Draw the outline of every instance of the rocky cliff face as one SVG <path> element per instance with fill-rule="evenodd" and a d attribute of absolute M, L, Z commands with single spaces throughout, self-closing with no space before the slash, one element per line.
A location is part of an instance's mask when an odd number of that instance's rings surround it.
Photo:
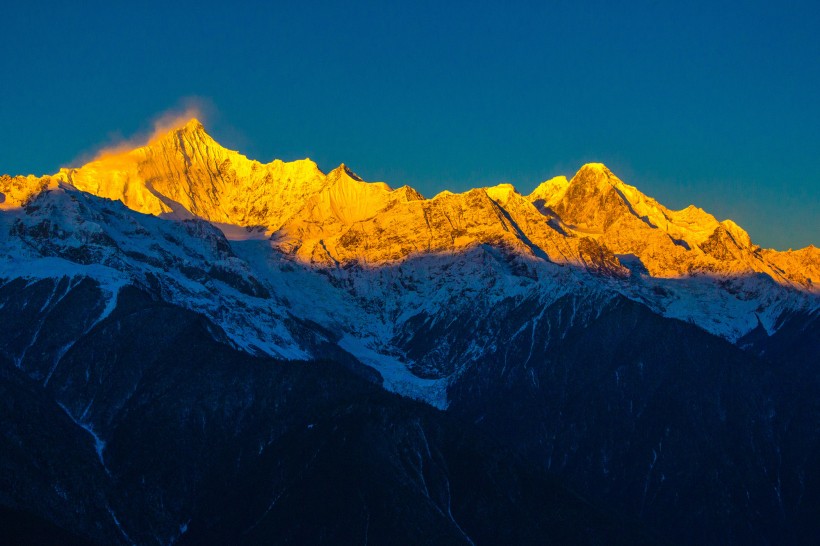
<path fill-rule="evenodd" d="M 154 215 L 170 215 L 183 218 L 194 216 L 214 222 L 246 227 L 259 226 L 275 229 L 310 197 L 326 185 L 325 177 L 309 159 L 288 163 L 277 161 L 265 165 L 222 147 L 211 138 L 197 120 L 192 120 L 186 125 L 133 150 L 106 154 L 78 169 L 63 169 L 52 178 L 98 196 L 121 201 L 133 210 Z"/>

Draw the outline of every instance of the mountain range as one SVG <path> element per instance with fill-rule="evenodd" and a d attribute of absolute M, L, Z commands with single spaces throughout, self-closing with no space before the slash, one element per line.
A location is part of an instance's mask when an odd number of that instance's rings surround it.
<path fill-rule="evenodd" d="M 820 368 L 820 251 L 815 246 L 782 252 L 757 247 L 741 227 L 692 206 L 675 212 L 623 182 L 603 164 L 586 164 L 570 179 L 556 176 L 525 195 L 509 184 L 425 197 L 411 187 L 364 181 L 344 164 L 326 174 L 311 160 L 262 164 L 218 145 L 195 118 L 135 149 L 105 151 L 88 164 L 46 176 L 0 176 L 0 365 L 4 397 L 0 460 L 0 516 L 16 541 L 164 544 L 229 543 L 634 543 L 809 544 L 820 532 L 815 516 L 820 509 Z"/>

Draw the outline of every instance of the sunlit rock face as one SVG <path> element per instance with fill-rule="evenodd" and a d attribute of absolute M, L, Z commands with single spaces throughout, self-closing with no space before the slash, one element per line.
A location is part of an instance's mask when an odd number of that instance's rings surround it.
<path fill-rule="evenodd" d="M 79 189 L 106 198 L 120 200 L 133 210 L 156 215 L 196 216 L 210 221 L 241 226 L 264 226 L 273 230 L 325 184 L 325 177 L 309 159 L 285 163 L 279 160 L 264 165 L 220 146 L 205 131 L 201 123 L 194 119 L 183 126 L 157 138 L 135 150 L 107 153 L 79 169 L 63 169 L 53 177 Z"/>
<path fill-rule="evenodd" d="M 590 244 L 598 244 L 604 252 L 626 256 L 654 277 L 682 277 L 697 274 L 731 275 L 765 273 L 778 283 L 816 292 L 816 251 L 804 250 L 805 258 L 793 258 L 754 246 L 746 232 L 731 220 L 720 221 L 694 205 L 674 212 L 619 179 L 604 164 L 586 164 L 569 180 L 560 176 L 541 184 L 527 197 L 508 184 L 456 194 L 445 192 L 429 200 L 408 186 L 393 190 L 385 183 L 366 183 L 344 165 L 324 175 L 310 159 L 287 163 L 277 160 L 265 165 L 218 145 L 195 118 L 184 125 L 152 139 L 144 146 L 132 150 L 108 152 L 79 169 L 64 169 L 50 177 L 2 177 L 0 187 L 4 199 L 1 208 L 15 207 L 46 187 L 64 183 L 101 197 L 118 200 L 134 210 L 152 215 L 204 219 L 219 225 L 230 239 L 270 235 L 279 249 L 307 263 L 334 264 L 356 263 L 375 265 L 396 262 L 424 252 L 452 252 L 482 244 L 497 245 L 557 263 L 587 266 Z"/>

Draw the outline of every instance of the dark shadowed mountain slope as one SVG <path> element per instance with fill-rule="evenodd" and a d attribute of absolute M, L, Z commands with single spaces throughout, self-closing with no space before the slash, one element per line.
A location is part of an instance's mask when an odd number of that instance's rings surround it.
<path fill-rule="evenodd" d="M 686 544 L 709 543 L 767 544 L 811 543 L 820 528 L 806 520 L 807 511 L 816 511 L 817 435 L 816 369 L 801 391 L 786 392 L 795 386 L 778 362 L 759 358 L 689 324 L 660 317 L 641 305 L 620 298 L 607 303 L 598 315 L 567 328 L 559 317 L 582 313 L 584 302 L 563 300 L 543 312 L 537 327 L 498 346 L 504 350 L 488 356 L 460 377 L 450 391 L 452 412 L 518 449 L 525 459 L 538 464 L 593 499 L 639 518 L 655 529 Z M 525 311 L 518 311 L 524 325 L 529 319 Z M 516 332 L 518 324 L 510 324 L 509 331 Z"/>
<path fill-rule="evenodd" d="M 127 287 L 120 292 L 116 308 L 64 350 L 61 343 L 48 343 L 49 331 L 39 330 L 39 346 L 57 349 L 40 353 L 33 362 L 56 362 L 46 387 L 39 366 L 19 368 L 9 359 L 2 366 L 3 411 L 0 464 L 17 481 L 3 485 L 2 506 L 57 523 L 62 529 L 96 543 L 356 543 L 368 540 L 372 543 L 492 544 L 499 541 L 521 543 L 646 543 L 639 526 L 604 514 L 532 465 L 527 464 L 492 439 L 423 404 L 396 396 L 331 362 L 285 363 L 246 355 L 219 341 L 224 335 L 203 316 L 153 299 L 139 290 Z M 47 287 L 35 285 L 0 290 L 5 308 L 27 308 L 20 298 L 32 298 Z M 36 306 L 47 316 L 30 317 L 33 322 L 58 324 L 68 319 L 60 308 Z M 69 288 L 86 292 L 85 303 L 71 308 L 73 320 L 95 306 L 93 285 Z"/>

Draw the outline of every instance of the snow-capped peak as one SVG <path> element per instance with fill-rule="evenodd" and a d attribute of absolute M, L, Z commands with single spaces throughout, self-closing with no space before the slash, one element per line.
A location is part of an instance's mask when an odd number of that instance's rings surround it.
<path fill-rule="evenodd" d="M 77 169 L 65 169 L 50 177 L 0 177 L 0 250 L 6 258 L 0 276 L 87 275 L 114 291 L 125 282 L 155 289 L 162 297 L 210 316 L 240 348 L 286 358 L 311 358 L 322 354 L 319 348 L 334 345 L 379 370 L 389 388 L 446 406 L 446 375 L 492 345 L 492 335 L 464 347 L 448 339 L 448 324 L 485 320 L 495 308 L 512 309 L 526 301 L 530 308 L 544 308 L 564 296 L 599 301 L 619 295 L 648 306 L 661 315 L 688 320 L 733 342 L 761 324 L 770 332 L 785 312 L 817 310 L 820 252 L 814 247 L 786 253 L 760 250 L 733 221 L 721 221 L 693 206 L 674 212 L 616 177 L 604 164 L 585 164 L 571 180 L 559 176 L 541 184 L 526 198 L 508 183 L 457 193 L 443 192 L 428 200 L 408 185 L 393 190 L 384 182 L 366 182 L 343 164 L 325 175 L 312 160 L 257 162 L 217 144 L 196 119 L 175 127 L 139 147 L 105 154 Z M 434 349 L 425 357 L 412 357 L 410 337 L 435 333 Z M 437 371 L 421 380 L 410 368 L 429 365 Z"/>
<path fill-rule="evenodd" d="M 758 254 L 747 233 L 729 219 L 719 223 L 713 216 L 693 206 L 675 212 L 622 181 L 603 163 L 585 163 L 570 180 L 558 176 L 539 185 L 528 197 L 521 196 L 510 183 L 454 194 L 444 191 L 429 201 L 407 185 L 394 191 L 384 182 L 366 182 L 343 163 L 326 175 L 310 159 L 263 164 L 218 145 L 195 117 L 153 138 L 143 147 L 103 155 L 79 169 L 62 170 L 52 177 L 8 179 L 3 190 L 6 208 L 45 187 L 51 178 L 105 198 L 119 200 L 138 212 L 181 218 L 199 217 L 221 226 L 228 236 L 243 235 L 236 228 L 272 235 L 280 249 L 308 262 L 334 264 L 352 261 L 374 264 L 404 260 L 420 252 L 451 252 L 484 244 L 499 245 L 551 261 L 587 267 L 591 243 L 616 255 L 633 255 L 652 277 L 686 277 L 694 273 L 736 275 L 762 271 L 776 280 L 815 290 L 805 267 L 792 271 L 800 262 L 786 259 L 787 269 L 771 264 L 771 254 Z"/>

